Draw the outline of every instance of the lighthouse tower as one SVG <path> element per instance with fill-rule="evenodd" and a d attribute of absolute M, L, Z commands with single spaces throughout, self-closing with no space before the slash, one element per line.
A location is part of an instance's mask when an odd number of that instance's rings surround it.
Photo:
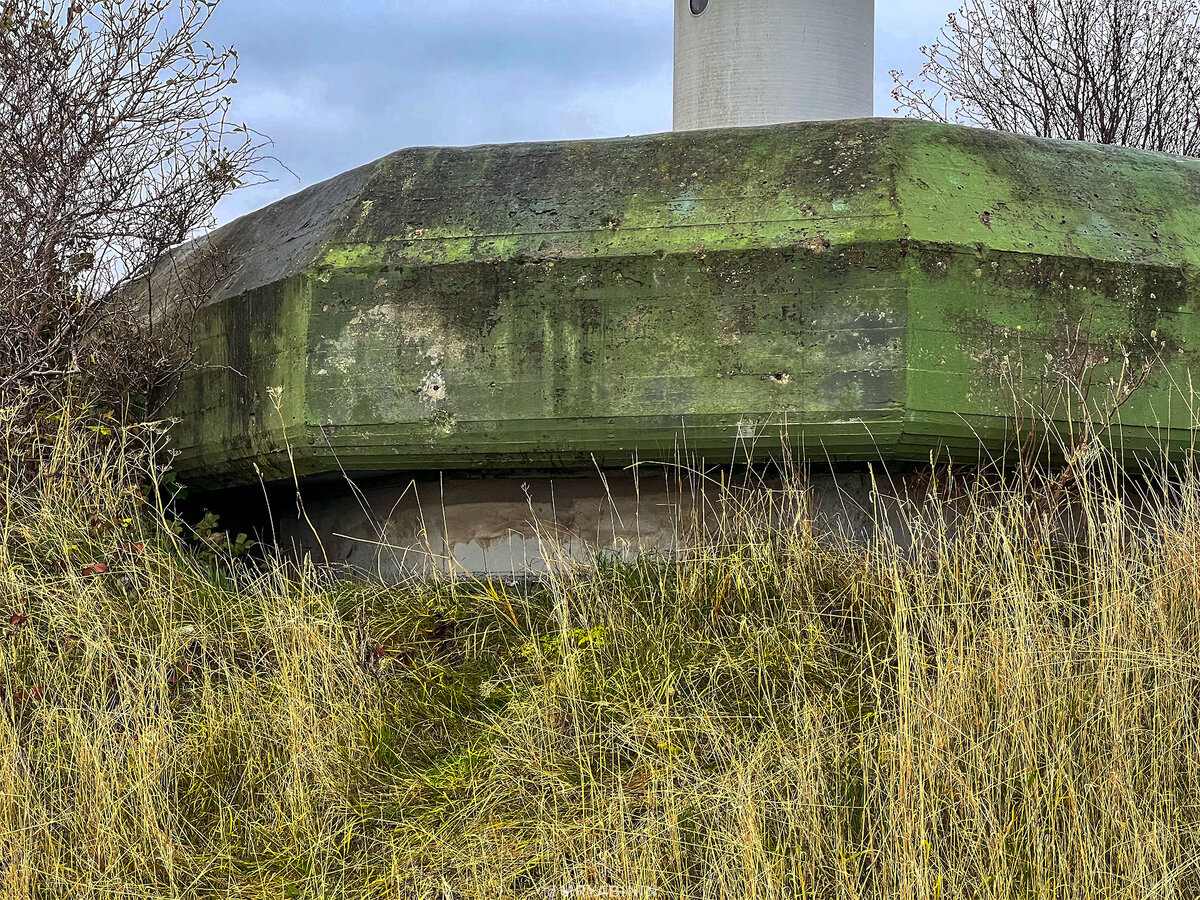
<path fill-rule="evenodd" d="M 871 116 L 873 111 L 874 0 L 675 0 L 674 127 L 676 131 Z"/>

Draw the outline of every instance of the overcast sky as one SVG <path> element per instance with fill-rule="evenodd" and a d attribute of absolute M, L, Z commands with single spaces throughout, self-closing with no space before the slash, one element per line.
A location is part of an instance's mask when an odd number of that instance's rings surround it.
<path fill-rule="evenodd" d="M 218 218 L 224 221 L 402 147 L 617 136 L 671 129 L 673 28 L 671 0 L 223 0 L 211 24 L 209 42 L 235 46 L 241 59 L 234 116 L 275 140 L 274 154 L 296 174 L 278 171 L 278 182 L 240 191 L 221 205 Z M 876 115 L 892 115 L 889 69 L 918 70 L 920 45 L 930 42 L 958 0 L 879 0 L 877 12 L 876 67 Z"/>

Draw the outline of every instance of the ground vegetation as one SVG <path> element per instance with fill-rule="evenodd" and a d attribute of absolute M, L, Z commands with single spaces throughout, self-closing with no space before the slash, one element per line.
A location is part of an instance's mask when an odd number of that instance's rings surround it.
<path fill-rule="evenodd" d="M 77 427 L 66 410 L 16 440 L 40 449 L 37 467 L 9 460 L 0 472 L 0 673 L 0 897 L 403 897 L 648 896 L 689 898 L 1188 897 L 1200 892 L 1200 810 L 1193 787 L 1200 767 L 1200 479 L 1185 463 L 1133 483 L 1121 476 L 1098 440 L 1074 453 L 1069 481 L 1029 471 L 930 470 L 929 500 L 907 506 L 905 538 L 853 545 L 821 535 L 800 483 L 711 496 L 722 522 L 683 555 L 560 565 L 546 578 L 519 586 L 461 575 L 383 586 L 284 559 L 205 523 L 199 531 L 178 526 L 151 466 L 155 429 Z"/>

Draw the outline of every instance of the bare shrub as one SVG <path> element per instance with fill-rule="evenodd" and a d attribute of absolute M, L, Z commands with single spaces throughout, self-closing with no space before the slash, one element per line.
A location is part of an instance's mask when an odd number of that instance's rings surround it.
<path fill-rule="evenodd" d="M 166 252 L 210 225 L 217 201 L 258 174 L 262 143 L 246 126 L 229 121 L 229 89 L 236 81 L 237 56 L 233 49 L 214 48 L 200 37 L 219 0 L 0 0 L 0 402 L 73 393 L 110 403 L 148 404 L 187 359 L 189 311 L 220 274 L 216 259 L 170 284 L 170 307 L 157 296 L 131 289 Z"/>
<path fill-rule="evenodd" d="M 988 127 L 1029 135 L 1127 146 L 1192 156 L 1200 152 L 1200 5 L 1191 0 L 970 0 L 949 16 L 936 41 L 920 50 L 926 59 L 918 80 L 893 70 L 895 112 L 914 117 Z"/>

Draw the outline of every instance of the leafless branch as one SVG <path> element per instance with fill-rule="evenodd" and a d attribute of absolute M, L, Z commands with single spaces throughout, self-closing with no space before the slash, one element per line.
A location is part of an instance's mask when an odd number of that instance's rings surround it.
<path fill-rule="evenodd" d="M 920 49 L 926 61 L 918 78 L 907 78 L 902 71 L 892 71 L 897 114 L 970 124 L 1037 136 L 1128 146 L 1190 156 L 1200 155 L 1200 4 L 1195 0 L 966 0 L 958 11 L 949 16 L 936 42 Z"/>
<path fill-rule="evenodd" d="M 152 403 L 188 359 L 190 310 L 212 285 L 198 282 L 201 271 L 219 278 L 218 266 L 194 268 L 188 280 L 172 287 L 170 305 L 131 287 L 146 282 L 153 267 L 171 250 L 211 226 L 215 203 L 240 185 L 261 180 L 263 139 L 244 125 L 231 121 L 229 90 L 236 83 L 237 55 L 232 48 L 214 48 L 200 37 L 220 0 L 0 0 L 0 400 L 63 391 L 65 380 L 107 401 Z"/>

